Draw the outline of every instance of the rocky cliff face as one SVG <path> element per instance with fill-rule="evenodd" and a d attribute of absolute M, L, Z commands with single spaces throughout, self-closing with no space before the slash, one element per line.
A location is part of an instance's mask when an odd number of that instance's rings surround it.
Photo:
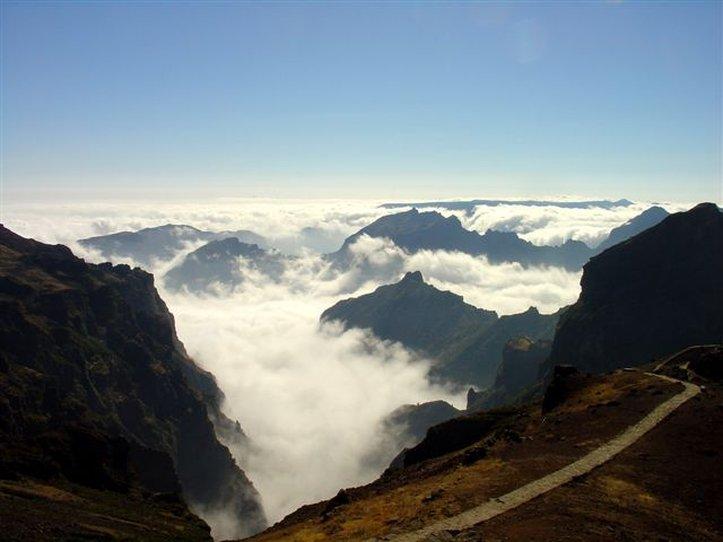
<path fill-rule="evenodd" d="M 518 337 L 507 342 L 502 353 L 502 361 L 497 372 L 494 384 L 490 389 L 479 392 L 472 390 L 468 393 L 468 403 L 466 408 L 470 411 L 483 410 L 521 402 L 531 397 L 537 392 L 541 392 L 541 387 L 535 389 L 540 368 L 549 355 L 552 341 L 546 340 L 533 341 L 527 337 Z"/>
<path fill-rule="evenodd" d="M 0 226 L 0 443 L 0 475 L 7 477 L 29 476 L 46 479 L 61 478 L 84 485 L 122 491 L 135 487 L 154 492 L 173 492 L 180 489 L 188 502 L 202 513 L 224 510 L 238 525 L 235 535 L 249 534 L 264 527 L 265 519 L 256 490 L 215 435 L 211 418 L 228 423 L 217 407 L 222 396 L 211 376 L 194 365 L 176 336 L 173 318 L 154 288 L 152 275 L 123 265 L 91 265 L 74 256 L 67 247 L 47 245 L 23 238 Z"/>
<path fill-rule="evenodd" d="M 642 364 L 694 344 L 721 343 L 723 339 L 723 215 L 714 203 L 703 203 L 689 211 L 671 215 L 657 225 L 593 258 L 585 267 L 581 283 L 582 291 L 578 301 L 562 316 L 553 344 L 547 370 L 555 364 L 570 364 L 589 372 L 602 372 L 628 365 Z"/>

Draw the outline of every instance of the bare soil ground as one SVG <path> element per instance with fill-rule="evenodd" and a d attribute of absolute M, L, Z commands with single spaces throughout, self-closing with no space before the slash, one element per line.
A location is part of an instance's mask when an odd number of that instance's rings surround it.
<path fill-rule="evenodd" d="M 197 517 L 187 512 L 185 506 L 169 497 L 146 497 L 126 495 L 58 482 L 52 483 L 24 480 L 0 480 L 0 539 L 11 541 L 142 540 L 153 541 L 192 540 L 211 540 L 208 526 Z"/>
<path fill-rule="evenodd" d="M 723 393 L 720 386 L 712 385 L 675 411 L 670 417 L 612 460 L 584 477 L 474 528 L 448 536 L 448 540 L 471 541 L 543 540 L 580 541 L 616 540 L 701 541 L 723 540 L 723 471 L 720 454 L 723 449 Z"/>

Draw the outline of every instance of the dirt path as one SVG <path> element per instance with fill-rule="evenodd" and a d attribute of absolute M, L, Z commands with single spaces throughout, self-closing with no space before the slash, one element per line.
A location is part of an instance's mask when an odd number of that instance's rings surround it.
<path fill-rule="evenodd" d="M 608 461 L 623 450 L 634 443 L 680 406 L 700 392 L 700 388 L 693 384 L 657 374 L 647 373 L 652 376 L 681 384 L 685 387 L 683 391 L 664 402 L 639 421 L 605 444 L 567 466 L 497 498 L 452 517 L 442 520 L 416 531 L 382 538 L 395 542 L 416 542 L 428 539 L 435 540 L 434 535 L 445 531 L 466 529 L 513 509 L 590 471 Z"/>

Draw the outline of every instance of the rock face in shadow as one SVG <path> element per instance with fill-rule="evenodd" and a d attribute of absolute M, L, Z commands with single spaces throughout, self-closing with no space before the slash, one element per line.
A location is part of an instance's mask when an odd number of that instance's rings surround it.
<path fill-rule="evenodd" d="M 541 315 L 534 307 L 521 314 L 498 317 L 495 312 L 477 308 L 464 302 L 462 297 L 447 291 L 441 291 L 424 282 L 421 272 L 406 273 L 400 282 L 380 287 L 373 293 L 341 301 L 323 313 L 320 320 L 339 320 L 348 328 L 367 328 L 381 339 L 396 341 L 435 360 L 431 375 L 450 382 L 464 385 L 471 384 L 483 387 L 491 384 L 501 360 L 502 350 L 506 342 L 512 338 L 523 335 L 533 338 L 552 338 L 559 314 Z"/>
<path fill-rule="evenodd" d="M 503 349 L 502 358 L 493 386 L 488 390 L 477 392 L 469 390 L 467 411 L 484 410 L 524 401 L 534 394 L 541 365 L 549 355 L 552 341 L 546 340 L 534 341 L 526 337 L 521 337 L 508 341 Z"/>
<path fill-rule="evenodd" d="M 723 342 L 723 215 L 714 203 L 703 203 L 686 212 L 673 214 L 657 225 L 622 243 L 610 248 L 591 260 L 585 267 L 581 283 L 582 290 L 578 301 L 567 310 L 560 320 L 547 369 L 556 364 L 571 364 L 587 372 L 603 372 L 629 365 L 639 365 L 672 353 L 691 345 Z"/>
<path fill-rule="evenodd" d="M 276 252 L 267 251 L 254 244 L 243 243 L 235 236 L 211 242 L 186 255 L 181 262 L 166 273 L 163 279 L 166 287 L 173 290 L 187 289 L 192 292 L 202 292 L 217 284 L 225 288 L 232 288 L 244 282 L 247 273 L 259 273 L 277 282 L 283 273 L 286 257 Z"/>
<path fill-rule="evenodd" d="M 211 375 L 194 365 L 176 336 L 173 317 L 155 290 L 152 274 L 123 265 L 89 265 L 61 245 L 53 246 L 22 238 L 0 225 L 0 475 L 8 477 L 28 476 L 46 479 L 63 478 L 79 484 L 124 492 L 136 487 L 155 492 L 181 491 L 187 502 L 200 512 L 224 510 L 238 524 L 237 537 L 263 529 L 266 523 L 256 490 L 234 461 L 228 449 L 218 441 L 211 418 L 230 424 L 218 409 L 222 395 Z"/>
<path fill-rule="evenodd" d="M 102 257 L 112 261 L 119 259 L 130 259 L 144 266 L 149 266 L 155 260 L 169 260 L 181 251 L 195 244 L 232 237 L 236 238 L 245 243 L 252 243 L 262 246 L 266 245 L 265 238 L 255 233 L 247 230 L 216 232 L 205 231 L 186 225 L 167 224 L 162 226 L 142 229 L 134 232 L 126 231 L 83 239 L 77 241 L 84 247 L 98 251 Z"/>

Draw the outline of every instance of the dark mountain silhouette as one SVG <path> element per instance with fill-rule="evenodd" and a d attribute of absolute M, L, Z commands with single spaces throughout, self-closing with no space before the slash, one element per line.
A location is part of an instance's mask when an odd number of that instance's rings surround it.
<path fill-rule="evenodd" d="M 462 210 L 468 213 L 473 213 L 477 206 L 489 206 L 494 207 L 504 205 L 520 205 L 532 207 L 543 207 L 550 206 L 564 208 L 582 209 L 597 208 L 610 209 L 616 207 L 627 207 L 634 203 L 626 199 L 614 201 L 605 200 L 589 201 L 556 201 L 534 200 L 494 200 L 474 199 L 476 200 L 458 201 L 441 201 L 406 203 L 387 203 L 380 206 L 383 208 L 402 208 L 411 206 L 417 208 L 441 208 L 451 210 Z"/>
<path fill-rule="evenodd" d="M 218 423 L 220 431 L 243 439 L 241 431 L 218 410 L 222 395 L 211 375 L 195 366 L 176 335 L 173 317 L 156 291 L 151 274 L 123 265 L 89 265 L 63 245 L 48 245 L 20 237 L 0 225 L 0 453 L 0 477 L 27 477 L 48 481 L 66 480 L 75 484 L 123 494 L 136 491 L 174 493 L 180 490 L 188 503 L 210 513 L 223 510 L 239 525 L 238 536 L 263 528 L 265 520 L 256 490 L 215 435 L 212 419 Z"/>
<path fill-rule="evenodd" d="M 624 224 L 610 231 L 609 235 L 596 248 L 595 252 L 599 253 L 636 235 L 647 229 L 656 225 L 666 218 L 669 214 L 663 207 L 653 206 L 643 212 Z"/>
<path fill-rule="evenodd" d="M 408 211 L 385 216 L 378 219 L 346 239 L 339 251 L 329 256 L 338 265 L 349 265 L 351 261 L 351 246 L 362 234 L 375 238 L 387 238 L 411 254 L 421 250 L 434 250 L 457 251 L 476 256 L 486 256 L 491 263 L 516 262 L 526 266 L 555 266 L 577 271 L 592 256 L 656 224 L 666 216 L 667 212 L 659 207 L 652 207 L 620 227 L 613 229 L 608 237 L 594 250 L 581 241 L 569 240 L 558 246 L 538 246 L 520 238 L 516 233 L 490 230 L 483 234 L 465 229 L 456 216 L 445 217 L 436 211 L 420 212 L 415 208 Z"/>
<path fill-rule="evenodd" d="M 185 288 L 193 292 L 199 292 L 207 290 L 212 284 L 216 283 L 228 287 L 233 287 L 244 282 L 244 273 L 240 265 L 240 259 L 251 269 L 259 272 L 275 280 L 279 279 L 283 273 L 286 257 L 276 252 L 267 251 L 254 244 L 242 243 L 236 236 L 213 241 L 186 255 L 181 262 L 166 273 L 163 279 L 166 287 L 175 290 Z"/>
<path fill-rule="evenodd" d="M 134 232 L 126 231 L 83 239 L 78 241 L 82 246 L 99 251 L 102 256 L 110 261 L 117 259 L 130 259 L 144 266 L 148 266 L 155 260 L 168 260 L 175 256 L 178 252 L 193 244 L 231 237 L 235 237 L 246 243 L 254 243 L 260 246 L 266 246 L 265 238 L 248 230 L 213 232 L 200 230 L 191 226 L 168 224 L 161 226 L 142 229 Z"/>
<path fill-rule="evenodd" d="M 456 383 L 483 386 L 491 384 L 500 361 L 503 346 L 509 339 L 523 334 L 535 338 L 551 338 L 559 315 L 541 315 L 534 307 L 521 314 L 499 317 L 495 312 L 477 308 L 464 302 L 462 297 L 451 292 L 439 290 L 424 282 L 421 272 L 406 273 L 400 282 L 379 287 L 373 293 L 341 301 L 323 313 L 320 320 L 339 320 L 347 327 L 370 329 L 378 338 L 396 341 L 435 360 L 431 375 Z"/>
<path fill-rule="evenodd" d="M 553 344 L 548 369 L 554 364 L 570 364 L 589 372 L 602 372 L 628 365 L 638 365 L 692 345 L 723 342 L 723 215 L 713 203 L 703 203 L 688 211 L 671 215 L 655 226 L 591 259 L 584 269 L 579 300 L 562 316 Z"/>
<path fill-rule="evenodd" d="M 420 212 L 416 209 L 405 212 L 389 215 L 380 218 L 346 239 L 340 250 L 331 255 L 332 260 L 342 265 L 349 262 L 350 254 L 349 248 L 360 236 L 365 235 L 375 238 L 388 238 L 398 246 L 411 253 L 421 250 L 434 250 L 457 251 L 476 256 L 485 255 L 492 263 L 509 262 L 518 262 L 524 265 L 554 265 L 578 270 L 590 255 L 590 250 L 585 244 L 578 241 L 568 241 L 560 246 L 537 246 L 520 238 L 514 232 L 501 232 L 489 230 L 483 235 L 473 231 L 466 230 L 456 216 L 445 217 L 436 211 Z"/>

